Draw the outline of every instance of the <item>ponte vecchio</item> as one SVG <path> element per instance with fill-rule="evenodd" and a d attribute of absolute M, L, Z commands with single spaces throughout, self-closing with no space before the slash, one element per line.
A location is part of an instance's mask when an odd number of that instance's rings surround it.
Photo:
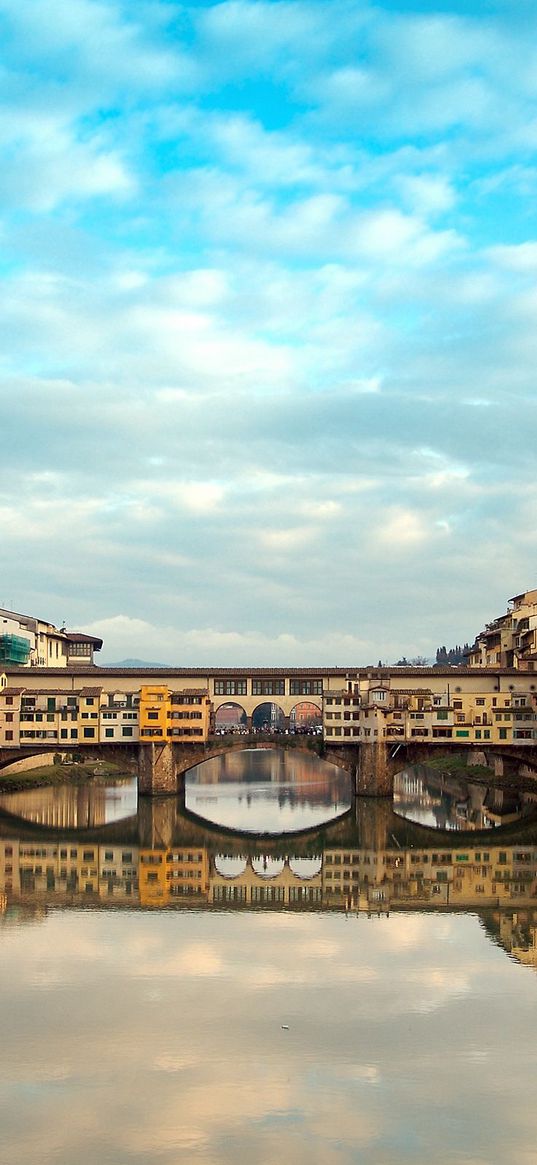
<path fill-rule="evenodd" d="M 182 774 L 195 764 L 228 749 L 280 747 L 313 750 L 352 772 L 356 794 L 390 795 L 394 773 L 413 757 L 423 759 L 428 749 L 466 749 L 477 757 L 493 757 L 496 767 L 504 756 L 531 766 L 537 736 L 537 677 L 533 672 L 491 667 L 267 668 L 110 668 L 82 662 L 73 667 L 6 667 L 0 674 L 0 764 L 43 752 L 78 753 L 119 758 L 138 769 L 140 793 L 175 793 Z"/>

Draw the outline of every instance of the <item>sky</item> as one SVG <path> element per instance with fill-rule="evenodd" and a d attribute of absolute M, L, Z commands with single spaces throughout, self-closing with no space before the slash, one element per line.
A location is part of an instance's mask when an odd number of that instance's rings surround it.
<path fill-rule="evenodd" d="M 1 604 L 104 637 L 103 664 L 130 656 L 176 665 L 355 665 L 435 653 L 437 645 L 465 642 L 505 609 L 508 597 L 536 585 L 537 487 L 534 471 L 537 337 L 537 9 L 527 0 L 365 3 L 360 0 L 225 0 L 221 3 L 0 0 L 3 104 L 0 116 L 1 370 L 3 400 L 0 462 Z"/>

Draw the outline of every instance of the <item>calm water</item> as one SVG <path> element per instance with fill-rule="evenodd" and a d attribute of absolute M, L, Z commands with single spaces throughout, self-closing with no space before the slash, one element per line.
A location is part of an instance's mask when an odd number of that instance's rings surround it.
<path fill-rule="evenodd" d="M 265 776 L 246 753 L 243 784 L 235 766 L 218 780 L 214 769 L 194 772 L 186 796 L 211 788 L 211 813 L 224 829 L 202 823 L 179 801 L 144 802 L 137 816 L 132 782 L 110 789 L 50 790 L 0 797 L 0 990 L 3 1052 L 0 1068 L 0 1160 L 11 1165 L 138 1165 L 198 1162 L 202 1165 L 298 1165 L 434 1163 L 441 1165 L 534 1165 L 537 1128 L 537 941 L 537 827 L 532 816 L 488 829 L 431 829 L 402 816 L 415 782 L 415 806 L 434 795 L 411 773 L 396 804 L 360 802 L 346 813 L 340 776 L 329 793 L 325 768 L 282 767 L 280 754 L 263 760 Z M 295 831 L 294 805 L 310 816 L 311 833 L 279 833 L 256 839 L 243 803 L 263 785 L 271 828 L 277 824 L 275 804 L 280 804 L 282 828 Z M 219 802 L 236 805 L 240 835 L 220 814 Z M 454 804 L 462 806 L 464 789 L 455 789 Z"/>

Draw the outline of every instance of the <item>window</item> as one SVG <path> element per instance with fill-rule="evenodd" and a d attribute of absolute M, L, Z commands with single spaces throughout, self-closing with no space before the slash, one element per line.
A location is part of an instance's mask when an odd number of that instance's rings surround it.
<path fill-rule="evenodd" d="M 132 737 L 133 735 L 133 728 L 130 726 L 124 726 L 126 725 L 122 726 L 122 736 L 125 737 Z"/>
<path fill-rule="evenodd" d="M 107 727 L 104 732 L 105 738 L 113 738 L 114 733 L 114 729 L 109 727 Z"/>
<path fill-rule="evenodd" d="M 314 679 L 290 679 L 290 695 L 322 695 L 322 680 Z"/>
<path fill-rule="evenodd" d="M 91 645 L 88 643 L 76 643 L 70 642 L 68 646 L 68 651 L 70 656 L 91 656 Z"/>
<path fill-rule="evenodd" d="M 285 694 L 285 683 L 284 679 L 254 679 L 252 682 L 252 695 L 281 695 Z"/>
<path fill-rule="evenodd" d="M 247 695 L 247 683 L 246 679 L 231 679 L 229 680 L 215 680 L 214 685 L 214 689 L 215 695 Z"/>
<path fill-rule="evenodd" d="M 83 736 L 87 739 L 95 737 L 95 729 L 92 727 L 84 727 L 83 732 Z"/>

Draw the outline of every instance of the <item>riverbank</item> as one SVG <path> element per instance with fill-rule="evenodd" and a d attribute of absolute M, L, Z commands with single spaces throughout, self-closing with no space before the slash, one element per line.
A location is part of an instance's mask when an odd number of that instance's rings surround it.
<path fill-rule="evenodd" d="M 476 784 L 485 785 L 499 789 L 537 792 L 537 776 L 515 774 L 511 772 L 499 775 L 495 773 L 494 769 L 485 765 L 467 765 L 461 755 L 444 755 L 428 761 L 425 767 L 433 771 L 439 776 L 449 779 L 458 778 L 462 780 Z"/>
<path fill-rule="evenodd" d="M 0 774 L 0 793 L 28 790 L 44 787 L 62 786 L 67 784 L 76 786 L 88 784 L 109 784 L 116 780 L 130 779 L 132 774 L 109 762 L 84 761 L 65 764 L 52 764 L 40 766 L 25 772 L 16 771 L 11 773 L 4 770 Z"/>

